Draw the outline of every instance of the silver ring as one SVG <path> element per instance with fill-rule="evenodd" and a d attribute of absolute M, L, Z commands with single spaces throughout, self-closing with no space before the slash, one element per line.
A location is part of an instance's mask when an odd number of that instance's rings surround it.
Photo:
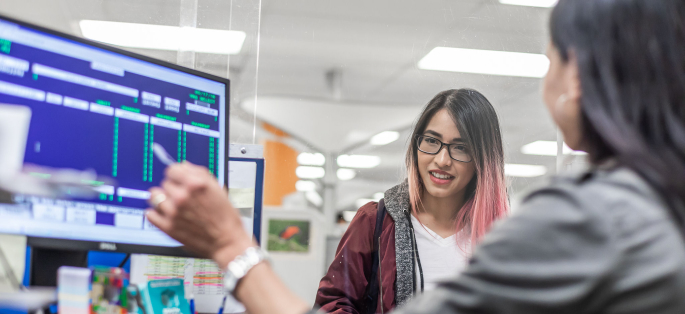
<path fill-rule="evenodd" d="M 152 204 L 154 208 L 156 208 L 163 202 L 168 199 L 164 193 L 159 193 L 161 194 L 157 194 L 151 201 Z"/>

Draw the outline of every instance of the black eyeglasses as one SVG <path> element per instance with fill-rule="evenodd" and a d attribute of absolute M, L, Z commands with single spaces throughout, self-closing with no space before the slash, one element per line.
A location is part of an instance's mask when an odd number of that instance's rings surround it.
<path fill-rule="evenodd" d="M 419 135 L 417 138 L 417 146 L 418 150 L 424 153 L 435 155 L 439 153 L 443 146 L 446 146 L 448 153 L 452 159 L 462 162 L 471 162 L 472 160 L 471 156 L 468 151 L 467 146 L 461 143 L 451 144 L 444 143 L 437 139 L 429 136 L 423 135 Z"/>

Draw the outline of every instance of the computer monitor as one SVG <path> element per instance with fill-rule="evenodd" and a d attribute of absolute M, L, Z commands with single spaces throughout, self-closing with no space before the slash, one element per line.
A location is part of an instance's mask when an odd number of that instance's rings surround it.
<path fill-rule="evenodd" d="M 159 143 L 178 161 L 187 160 L 195 164 L 206 166 L 222 184 L 227 185 L 227 151 L 229 80 L 8 18 L 0 15 L 0 103 L 22 105 L 30 108 L 32 113 L 24 159 L 24 163 L 45 167 L 93 170 L 99 175 L 111 177 L 116 184 L 101 184 L 93 182 L 99 194 L 95 199 L 55 199 L 25 195 L 16 196 L 14 205 L 0 205 L 0 233 L 27 235 L 30 246 L 66 250 L 110 250 L 124 252 L 188 256 L 178 243 L 151 225 L 144 217 L 150 187 L 159 185 L 164 175 L 165 165 L 153 156 L 152 143 Z M 49 173 L 34 172 L 35 176 L 49 176 Z"/>

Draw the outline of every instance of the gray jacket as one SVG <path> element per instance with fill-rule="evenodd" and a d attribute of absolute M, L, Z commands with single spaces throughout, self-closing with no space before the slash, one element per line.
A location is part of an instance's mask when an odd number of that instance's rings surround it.
<path fill-rule="evenodd" d="M 413 249 L 411 232 L 410 231 L 411 222 L 408 215 L 410 206 L 408 187 L 408 183 L 406 181 L 386 191 L 384 199 L 387 212 L 392 217 L 395 224 L 395 251 L 396 265 L 395 300 L 398 307 L 403 305 L 408 302 L 413 295 L 413 291 L 416 284 L 416 271 L 415 267 L 416 259 L 416 255 Z"/>
<path fill-rule="evenodd" d="M 415 313 L 526 313 L 643 313 L 656 314 L 685 313 L 685 242 L 670 218 L 660 197 L 635 173 L 624 168 L 591 171 L 581 175 L 555 178 L 550 186 L 536 191 L 526 197 L 520 209 L 509 218 L 496 224 L 475 251 L 468 267 L 461 275 L 443 283 L 436 289 L 414 299 L 394 313 L 402 314 Z"/>

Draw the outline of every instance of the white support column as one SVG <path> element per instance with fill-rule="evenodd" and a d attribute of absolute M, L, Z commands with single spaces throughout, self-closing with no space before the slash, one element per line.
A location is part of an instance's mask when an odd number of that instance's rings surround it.
<path fill-rule="evenodd" d="M 179 26 L 183 28 L 187 27 L 190 28 L 197 28 L 197 14 L 198 0 L 181 0 L 180 7 L 180 21 Z M 186 67 L 191 68 L 195 68 L 195 52 L 193 51 L 179 50 L 177 56 L 177 64 Z"/>
<path fill-rule="evenodd" d="M 338 181 L 337 174 L 337 154 L 333 153 L 328 153 L 326 156 L 325 172 L 326 172 L 325 176 L 322 180 L 324 184 L 323 189 L 323 206 L 322 210 L 326 224 L 326 230 L 332 230 L 335 224 L 336 210 L 336 201 L 337 203 L 336 190 Z"/>
<path fill-rule="evenodd" d="M 564 157 L 563 150 L 564 142 L 563 135 L 560 130 L 561 129 L 557 129 L 557 146 L 556 167 L 556 173 L 557 175 L 564 171 Z"/>

